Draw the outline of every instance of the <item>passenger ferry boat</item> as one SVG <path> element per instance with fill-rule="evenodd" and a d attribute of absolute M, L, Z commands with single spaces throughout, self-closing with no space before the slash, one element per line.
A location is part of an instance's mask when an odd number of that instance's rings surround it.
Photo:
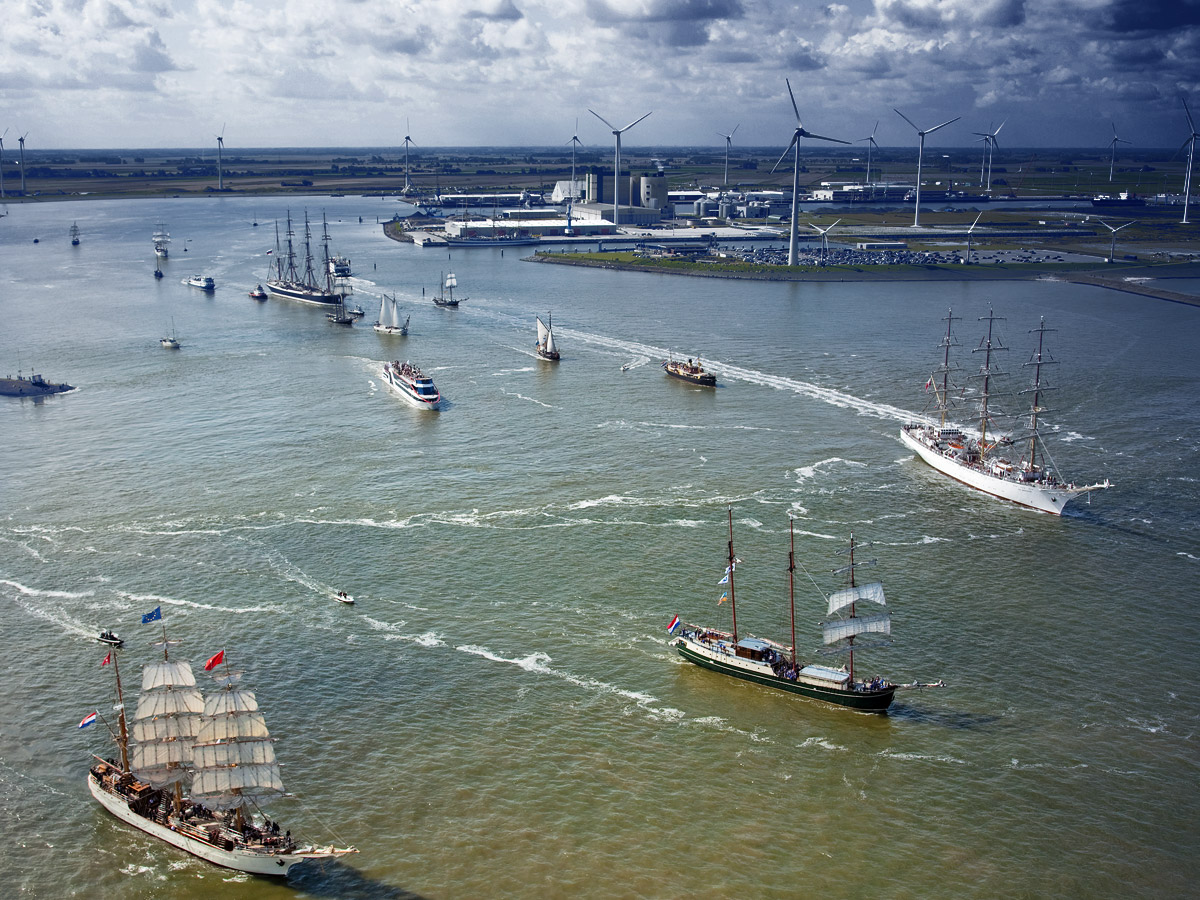
<path fill-rule="evenodd" d="M 383 367 L 383 376 L 385 381 L 391 388 L 417 407 L 430 410 L 436 410 L 440 408 L 442 398 L 433 381 L 429 376 L 423 374 L 419 368 L 407 361 L 403 363 L 394 360 Z"/>
<path fill-rule="evenodd" d="M 209 276 L 203 276 L 197 274 L 189 277 L 185 282 L 187 284 L 205 291 L 210 292 L 215 291 L 215 282 L 213 278 Z"/>

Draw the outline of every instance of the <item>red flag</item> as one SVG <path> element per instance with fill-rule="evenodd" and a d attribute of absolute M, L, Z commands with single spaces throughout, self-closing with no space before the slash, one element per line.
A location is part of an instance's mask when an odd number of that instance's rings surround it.
<path fill-rule="evenodd" d="M 222 650 L 208 659 L 204 665 L 204 671 L 210 671 L 218 665 L 223 662 L 224 655 L 224 651 Z"/>
<path fill-rule="evenodd" d="M 111 661 L 111 651 L 110 651 L 103 660 L 100 666 L 107 666 Z"/>

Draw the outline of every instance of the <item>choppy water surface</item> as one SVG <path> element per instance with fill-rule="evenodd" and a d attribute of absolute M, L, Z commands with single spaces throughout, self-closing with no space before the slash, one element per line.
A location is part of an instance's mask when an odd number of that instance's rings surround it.
<path fill-rule="evenodd" d="M 424 251 L 385 239 L 377 222 L 397 207 L 378 198 L 222 199 L 12 205 L 0 223 L 0 343 L 5 371 L 34 368 L 79 390 L 43 401 L 0 401 L 0 620 L 9 648 L 0 718 L 0 881 L 26 896 L 152 897 L 682 897 L 699 896 L 1078 897 L 1185 896 L 1199 877 L 1195 673 L 1200 525 L 1198 310 L 1066 283 L 772 284 L 694 279 L 522 263 L 529 250 Z M 90 752 L 108 752 L 101 728 L 76 729 L 82 715 L 111 707 L 111 686 L 94 633 L 111 626 L 131 638 L 121 659 L 130 674 L 152 654 L 139 615 L 157 606 L 193 663 L 224 648 L 260 696 L 293 797 L 269 807 L 293 831 L 362 848 L 345 862 L 296 871 L 286 885 L 217 870 L 126 828 L 93 803 L 83 783 Z M 957 487 L 912 458 L 896 437 L 902 419 L 920 408 L 947 307 L 954 307 L 966 358 L 990 305 L 1000 316 L 1015 391 L 1041 314 L 1054 328 L 1053 457 L 1067 475 L 1116 484 L 1056 520 Z M 895 646 L 856 661 L 898 681 L 945 679 L 945 690 L 902 693 L 887 717 L 854 714 L 731 680 L 683 664 L 665 644 L 670 617 L 721 625 L 726 507 L 734 509 L 740 630 L 784 638 L 788 516 L 797 521 L 799 647 L 816 649 L 825 592 L 851 532 L 872 547 L 894 614 Z M 328 215 L 333 250 L 352 257 L 366 322 L 338 329 L 315 308 L 245 295 L 264 276 L 276 218 Z M 389 358 L 411 359 L 432 375 L 449 403 L 439 415 L 411 408 L 383 387 L 378 369 Z M 666 379 L 657 365 L 667 353 L 698 357 L 720 377 L 715 391 Z M 412 320 L 409 338 L 384 338 L 370 330 L 381 291 L 397 292 Z M 552 313 L 563 362 L 534 359 L 534 316 Z M 467 300 L 454 312 L 421 299 L 452 269 Z M 165 279 L 154 281 L 150 234 L 161 220 L 174 237 Z M 212 297 L 180 283 L 195 271 L 217 279 Z M 184 347 L 173 353 L 157 343 L 173 324 Z"/>

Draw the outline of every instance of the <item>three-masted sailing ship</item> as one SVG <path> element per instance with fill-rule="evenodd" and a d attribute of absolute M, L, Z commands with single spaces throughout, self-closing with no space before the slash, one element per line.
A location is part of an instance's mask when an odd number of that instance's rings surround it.
<path fill-rule="evenodd" d="M 983 353 L 983 362 L 976 377 L 981 385 L 978 395 L 978 438 L 967 434 L 962 428 L 947 421 L 958 388 L 951 379 L 957 368 L 950 353 L 958 345 L 952 331 L 955 318 L 950 310 L 946 318 L 947 330 L 941 342 L 942 360 L 926 381 L 926 390 L 931 392 L 936 421 L 917 421 L 903 425 L 899 433 L 904 444 L 935 469 L 971 487 L 997 497 L 1059 516 L 1067 505 L 1078 496 L 1112 486 L 1109 481 L 1080 486 L 1063 478 L 1050 458 L 1039 430 L 1039 416 L 1048 410 L 1042 404 L 1050 386 L 1043 381 L 1043 368 L 1056 363 L 1045 349 L 1045 335 L 1050 332 L 1043 317 L 1033 333 L 1038 335 L 1037 349 L 1025 366 L 1032 369 L 1032 386 L 1024 392 L 1031 395 L 1028 435 L 1016 436 L 1000 434 L 990 402 L 996 396 L 992 381 L 1002 374 L 996 363 L 996 355 L 1006 349 L 994 334 L 994 322 L 1001 320 L 991 312 L 979 321 L 988 321 L 988 332 L 974 352 Z"/>
<path fill-rule="evenodd" d="M 337 306 L 342 303 L 343 295 L 336 291 L 328 263 L 328 235 L 326 230 L 323 242 L 324 263 L 319 267 L 320 275 L 315 267 L 311 247 L 311 230 L 306 210 L 304 224 L 304 268 L 299 268 L 293 240 L 295 236 L 289 210 L 286 220 L 285 241 L 281 244 L 278 225 L 276 221 L 276 244 L 266 283 L 267 291 L 276 296 L 321 306 Z"/>
<path fill-rule="evenodd" d="M 160 660 L 143 667 L 142 685 L 131 727 L 127 717 L 119 670 L 119 650 L 113 646 L 104 664 L 111 662 L 117 693 L 118 729 L 115 735 L 120 758 L 96 758 L 88 773 L 88 787 L 95 799 L 117 818 L 157 838 L 216 865 L 255 874 L 285 876 L 294 865 L 310 859 L 329 859 L 358 851 L 353 848 L 318 847 L 301 841 L 256 811 L 260 801 L 284 793 L 271 735 L 253 693 L 238 686 L 240 673 L 230 671 L 223 651 L 210 658 L 204 669 L 212 671 L 218 687 L 204 697 L 188 662 L 172 658 L 164 627 Z"/>
<path fill-rule="evenodd" d="M 899 686 L 882 677 L 862 678 L 855 674 L 854 651 L 868 648 L 854 643 L 863 634 L 891 634 L 891 621 L 888 611 L 859 614 L 858 604 L 869 603 L 887 606 L 881 582 L 859 585 L 854 578 L 855 566 L 872 564 L 855 561 L 855 541 L 851 535 L 849 565 L 834 572 L 849 575 L 849 586 L 828 596 L 828 615 L 834 617 L 823 623 L 824 641 L 830 652 L 847 652 L 847 664 L 837 668 L 798 660 L 796 649 L 794 591 L 795 556 L 793 527 L 789 551 L 789 606 L 791 617 L 791 644 L 739 634 L 736 617 L 735 572 L 739 561 L 733 554 L 732 515 L 729 511 L 728 565 L 721 583 L 729 585 L 726 592 L 732 617 L 731 631 L 682 623 L 676 616 L 668 629 L 674 636 L 669 642 L 683 658 L 703 668 L 795 694 L 862 711 L 883 712 L 889 707 Z"/>

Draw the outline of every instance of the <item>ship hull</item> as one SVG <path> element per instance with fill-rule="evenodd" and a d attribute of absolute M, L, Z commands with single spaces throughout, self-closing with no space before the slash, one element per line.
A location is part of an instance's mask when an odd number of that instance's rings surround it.
<path fill-rule="evenodd" d="M 900 433 L 903 443 L 912 450 L 925 462 L 938 471 L 981 492 L 1031 508 L 1055 515 L 1061 515 L 1065 506 L 1079 495 L 1093 488 L 1050 487 L 1036 483 L 1023 483 L 993 476 L 985 472 L 962 464 L 941 454 L 912 435 L 906 427 L 902 427 Z"/>
<path fill-rule="evenodd" d="M 427 399 L 417 395 L 401 380 L 393 376 L 386 368 L 383 373 L 384 381 L 393 391 L 411 404 L 419 408 L 432 411 L 439 410 L 441 403 L 440 394 L 433 398 Z"/>
<path fill-rule="evenodd" d="M 684 638 L 676 638 L 673 643 L 679 655 L 689 662 L 709 670 L 779 690 L 855 710 L 870 712 L 884 712 L 891 705 L 896 689 L 894 684 L 875 690 L 855 690 L 793 681 L 776 676 L 769 667 L 736 658 L 721 658 L 715 653 L 707 653 L 695 648 Z"/>
<path fill-rule="evenodd" d="M 275 296 L 319 306 L 330 306 L 337 305 L 341 299 L 341 295 L 315 289 L 302 285 L 293 285 L 280 282 L 269 282 L 267 284 L 268 291 Z"/>
<path fill-rule="evenodd" d="M 94 798 L 116 818 L 150 835 L 215 865 L 253 874 L 275 876 L 286 876 L 291 867 L 310 858 L 324 858 L 334 855 L 318 851 L 310 854 L 300 853 L 274 853 L 267 851 L 258 852 L 235 847 L 231 850 L 225 850 L 191 837 L 158 822 L 144 817 L 133 811 L 125 798 L 107 791 L 93 774 L 89 773 L 88 786 Z"/>

